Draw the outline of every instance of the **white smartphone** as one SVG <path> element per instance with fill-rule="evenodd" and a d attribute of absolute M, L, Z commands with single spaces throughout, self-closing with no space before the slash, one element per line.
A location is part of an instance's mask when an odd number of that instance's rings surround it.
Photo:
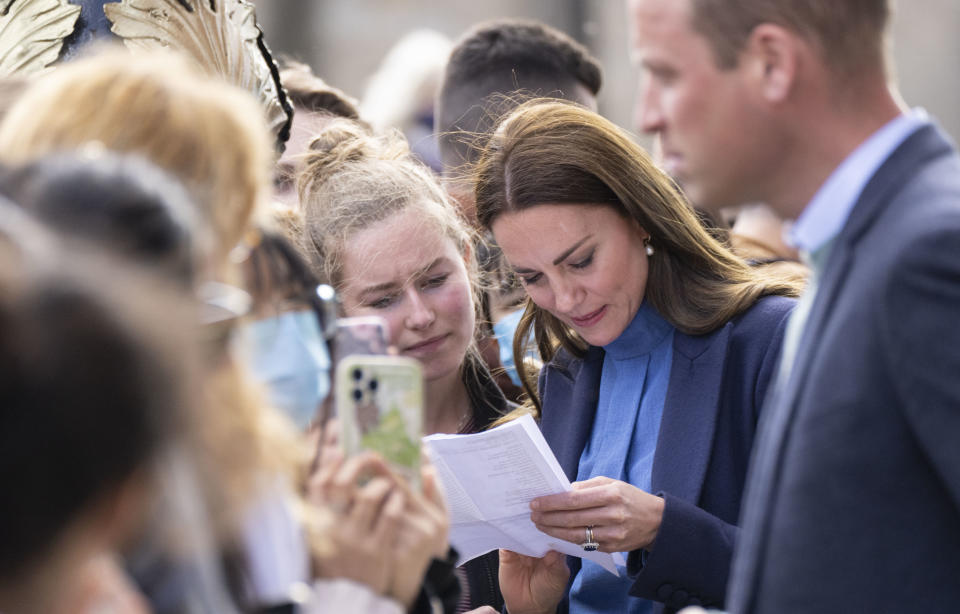
<path fill-rule="evenodd" d="M 336 368 L 336 408 L 339 420 L 341 445 L 348 456 L 364 450 L 371 450 L 381 454 L 397 472 L 418 488 L 420 480 L 420 461 L 423 420 L 424 387 L 421 365 L 415 360 L 404 357 L 354 354 L 343 357 Z"/>

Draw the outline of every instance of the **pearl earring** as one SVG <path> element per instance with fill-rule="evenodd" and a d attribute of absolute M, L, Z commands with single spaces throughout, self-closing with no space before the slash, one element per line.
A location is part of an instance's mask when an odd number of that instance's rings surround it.
<path fill-rule="evenodd" d="M 654 247 L 650 244 L 650 240 L 648 236 L 644 241 L 645 251 L 648 257 L 654 255 L 655 251 Z"/>

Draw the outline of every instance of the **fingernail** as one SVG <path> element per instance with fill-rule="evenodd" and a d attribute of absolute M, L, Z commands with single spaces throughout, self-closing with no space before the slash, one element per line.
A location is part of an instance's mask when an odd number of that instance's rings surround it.
<path fill-rule="evenodd" d="M 540 509 L 540 505 L 539 500 L 535 499 L 531 501 L 530 506 L 531 510 L 535 511 Z"/>

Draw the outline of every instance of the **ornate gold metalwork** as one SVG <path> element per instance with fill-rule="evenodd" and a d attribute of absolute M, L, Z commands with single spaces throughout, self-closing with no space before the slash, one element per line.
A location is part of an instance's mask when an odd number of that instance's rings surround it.
<path fill-rule="evenodd" d="M 161 47 L 173 48 L 186 53 L 206 70 L 258 96 L 265 108 L 270 126 L 281 142 L 286 140 L 291 112 L 280 86 L 276 68 L 262 40 L 262 33 L 256 23 L 254 6 L 246 0 L 122 0 L 103 4 L 104 12 L 112 24 L 111 31 L 122 39 L 127 47 L 134 51 L 148 51 Z"/>
<path fill-rule="evenodd" d="M 43 71 L 58 59 L 65 38 L 73 32 L 82 7 L 72 5 L 66 0 L 6 0 L 0 3 L 0 77 L 13 74 L 28 75 Z"/>

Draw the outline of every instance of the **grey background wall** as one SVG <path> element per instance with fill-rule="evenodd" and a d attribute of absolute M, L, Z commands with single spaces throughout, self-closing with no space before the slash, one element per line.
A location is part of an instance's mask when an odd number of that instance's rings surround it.
<path fill-rule="evenodd" d="M 289 54 L 311 64 L 323 78 L 359 98 L 363 93 L 367 78 L 372 74 L 389 48 L 405 33 L 415 28 L 432 28 L 454 39 L 473 23 L 495 17 L 510 16 L 535 18 L 560 28 L 588 46 L 604 65 L 605 81 L 601 94 L 601 112 L 624 128 L 632 128 L 632 109 L 636 94 L 637 74 L 628 60 L 626 9 L 622 0 L 261 0 L 256 2 L 260 22 L 273 52 Z M 909 105 L 926 107 L 956 139 L 960 139 L 960 0 L 900 0 L 894 20 L 894 58 L 901 89 Z"/>

